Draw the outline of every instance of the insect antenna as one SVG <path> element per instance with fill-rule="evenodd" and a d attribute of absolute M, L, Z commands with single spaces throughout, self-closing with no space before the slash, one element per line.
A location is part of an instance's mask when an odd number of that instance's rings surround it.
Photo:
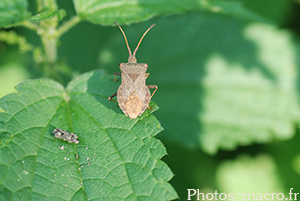
<path fill-rule="evenodd" d="M 141 38 L 136 48 L 133 53 L 133 56 L 135 56 L 141 42 L 145 36 L 149 31 L 150 29 L 156 25 L 157 24 L 152 24 L 145 32 Z"/>
<path fill-rule="evenodd" d="M 132 54 L 131 50 L 128 43 L 126 36 L 123 30 L 117 23 L 113 21 L 119 28 L 121 31 L 125 39 L 126 44 L 129 54 L 130 57 Z"/>

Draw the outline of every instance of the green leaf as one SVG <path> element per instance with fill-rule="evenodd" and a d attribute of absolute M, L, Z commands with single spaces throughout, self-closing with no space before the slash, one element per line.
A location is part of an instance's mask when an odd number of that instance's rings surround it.
<path fill-rule="evenodd" d="M 177 1 L 169 0 L 142 0 L 138 1 L 126 0 L 115 0 L 111 1 L 96 0 L 92 0 L 87 3 L 85 0 L 73 0 L 75 7 L 75 9 L 81 18 L 96 23 L 107 25 L 112 25 L 114 20 L 120 24 L 137 22 L 146 20 L 160 15 L 177 14 L 193 10 L 200 10 L 221 13 L 236 16 L 236 17 L 248 20 L 257 20 L 265 22 L 269 22 L 267 20 L 245 9 L 240 2 L 217 0 L 212 0 L 208 1 L 204 0 L 181 0 Z"/>
<path fill-rule="evenodd" d="M 59 11 L 54 11 L 54 10 L 48 7 L 45 7 L 35 15 L 31 16 L 29 19 L 30 22 L 37 22 L 53 18 L 53 17 L 57 16 L 58 20 L 60 20 L 64 17 L 66 16 L 66 11 L 62 9 L 58 10 Z"/>
<path fill-rule="evenodd" d="M 147 63 L 150 75 L 146 84 L 158 84 L 158 90 L 153 98 L 161 107 L 156 115 L 166 128 L 162 136 L 165 140 L 192 148 L 202 147 L 207 153 L 216 153 L 219 149 L 232 150 L 241 145 L 249 145 L 255 143 L 271 143 L 274 139 L 283 140 L 291 138 L 294 134 L 294 124 L 300 120 L 298 97 L 296 86 L 297 73 L 295 43 L 288 32 L 280 31 L 271 26 L 259 24 L 246 25 L 231 18 L 226 18 L 213 14 L 193 13 L 185 16 L 169 17 L 155 20 L 156 25 L 146 36 L 137 53 L 138 62 Z M 103 58 L 102 54 L 111 56 L 100 66 L 108 66 L 110 71 L 117 71 L 116 63 L 126 61 L 128 54 L 122 34 L 118 29 L 101 53 L 98 58 Z M 145 29 L 155 21 L 151 21 L 144 24 L 124 27 L 130 45 L 134 48 Z"/>
<path fill-rule="evenodd" d="M 294 12 L 293 10 L 295 5 L 295 1 L 277 0 L 278 1 L 270 0 L 266 0 L 262 1 L 258 0 L 254 0 L 250 1 L 246 0 L 238 0 L 238 1 L 242 2 L 245 7 L 254 12 L 266 18 L 271 20 L 276 23 L 277 26 L 282 27 L 288 20 L 289 22 L 289 16 Z"/>
<path fill-rule="evenodd" d="M 168 200 L 177 198 L 176 191 L 166 182 L 171 179 L 173 175 L 167 165 L 160 160 L 167 152 L 161 142 L 153 137 L 163 129 L 154 116 L 150 115 L 151 111 L 147 110 L 142 116 L 135 120 L 131 120 L 122 113 L 116 103 L 107 101 L 108 96 L 116 90 L 119 84 L 110 80 L 114 76 L 108 76 L 102 71 L 95 71 L 82 75 L 70 82 L 66 90 L 59 84 L 51 80 L 45 79 L 26 81 L 17 86 L 18 93 L 7 95 L 1 99 L 0 105 L 7 113 L 0 113 L 0 200 L 96 200 Z M 56 127 L 75 133 L 79 138 L 79 144 L 69 143 L 55 138 L 51 132 Z M 156 110 L 157 106 L 152 102 L 152 107 Z"/>
<path fill-rule="evenodd" d="M 45 7 L 35 15 L 31 16 L 29 19 L 30 22 L 37 22 L 48 19 L 53 18 L 55 15 L 56 17 L 56 11 L 54 11 L 50 8 L 49 7 Z"/>
<path fill-rule="evenodd" d="M 29 14 L 27 11 L 28 2 L 25 0 L 1 0 L 0 3 L 0 27 L 8 27 L 23 21 L 27 19 L 29 15 Z"/>
<path fill-rule="evenodd" d="M 63 19 L 67 14 L 65 10 L 63 9 L 59 9 L 61 10 L 56 11 L 56 14 L 59 21 Z"/>
<path fill-rule="evenodd" d="M 261 194 L 263 195 L 266 193 L 280 193 L 284 192 L 282 184 L 278 176 L 278 171 L 274 159 L 270 155 L 262 154 L 254 158 L 247 155 L 243 155 L 239 156 L 236 160 L 232 161 L 225 161 L 219 166 L 217 170 L 216 177 L 218 188 L 221 191 L 226 194 L 231 193 L 240 195 L 241 200 L 256 200 L 252 198 L 258 198 Z M 246 195 L 245 199 L 242 198 Z M 274 197 L 276 198 L 276 194 Z"/>

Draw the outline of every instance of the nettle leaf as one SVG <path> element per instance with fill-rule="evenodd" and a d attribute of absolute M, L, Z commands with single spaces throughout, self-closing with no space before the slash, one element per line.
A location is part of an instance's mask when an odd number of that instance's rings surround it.
<path fill-rule="evenodd" d="M 31 22 L 37 22 L 48 19 L 53 18 L 55 15 L 56 17 L 56 12 L 50 8 L 48 7 L 46 7 L 44 8 L 35 15 L 31 16 L 28 20 Z"/>
<path fill-rule="evenodd" d="M 168 182 L 174 176 L 167 165 L 160 160 L 167 152 L 161 142 L 153 137 L 163 129 L 156 118 L 149 114 L 153 111 L 148 110 L 136 120 L 131 120 L 122 113 L 116 103 L 107 101 L 108 96 L 116 90 L 119 84 L 110 80 L 114 76 L 108 76 L 102 71 L 95 71 L 82 75 L 70 82 L 66 90 L 59 84 L 51 80 L 45 79 L 26 81 L 17 86 L 18 93 L 7 95 L 0 100 L 0 105 L 6 113 L 0 113 L 0 200 L 132 200 L 168 200 L 177 198 L 177 194 Z M 56 127 L 75 133 L 79 138 L 79 144 L 69 143 L 55 138 L 51 131 Z M 156 111 L 157 107 L 153 102 L 152 106 Z"/>
<path fill-rule="evenodd" d="M 8 27 L 23 21 L 27 19 L 29 15 L 28 10 L 27 12 L 28 2 L 25 0 L 1 0 L 0 3 L 0 27 Z"/>
<path fill-rule="evenodd" d="M 231 150 L 235 149 L 240 145 L 249 145 L 255 143 L 271 143 L 274 139 L 283 140 L 293 137 L 295 122 L 299 122 L 300 114 L 296 84 L 297 74 L 295 43 L 288 32 L 278 31 L 275 27 L 259 24 L 247 25 L 230 18 L 225 18 L 215 14 L 192 13 L 184 16 L 170 17 L 155 20 L 156 25 L 145 38 L 137 54 L 138 62 L 147 63 L 150 75 L 146 84 L 158 84 L 158 90 L 153 99 L 162 107 L 156 114 L 165 128 L 163 139 L 191 148 L 202 147 L 207 153 L 215 153 L 220 149 Z M 128 56 L 123 37 L 117 30 L 108 47 L 104 47 L 99 57 L 103 58 L 102 54 L 109 55 L 111 59 L 100 65 L 109 67 L 112 72 L 116 70 L 111 68 L 115 63 L 125 61 Z M 131 46 L 135 45 L 143 32 L 154 20 L 145 24 L 123 27 Z"/>
<path fill-rule="evenodd" d="M 120 24 L 137 22 L 146 20 L 156 16 L 170 14 L 177 14 L 192 10 L 202 10 L 226 14 L 236 16 L 243 19 L 250 20 L 257 20 L 270 23 L 267 20 L 252 12 L 243 7 L 241 2 L 218 0 L 212 0 L 208 1 L 204 0 L 182 0 L 178 1 L 170 0 L 141 0 L 137 1 L 129 0 L 111 0 L 107 1 L 99 0 L 91 0 L 87 2 L 84 0 L 73 0 L 75 7 L 75 9 L 81 18 L 96 23 L 107 25 L 112 25 L 114 20 Z"/>
<path fill-rule="evenodd" d="M 58 20 L 60 20 L 64 17 L 66 16 L 66 11 L 62 9 L 61 9 L 57 11 L 55 11 L 48 7 L 45 7 L 35 15 L 31 16 L 28 20 L 31 22 L 37 22 L 53 18 L 53 17 L 57 16 Z"/>

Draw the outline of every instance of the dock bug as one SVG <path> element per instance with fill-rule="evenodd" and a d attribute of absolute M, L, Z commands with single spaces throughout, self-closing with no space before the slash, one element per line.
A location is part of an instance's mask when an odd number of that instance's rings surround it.
<path fill-rule="evenodd" d="M 139 116 L 145 111 L 147 107 L 150 108 L 149 104 L 152 97 L 158 88 L 156 85 L 146 85 L 146 80 L 150 73 L 146 73 L 148 66 L 146 63 L 137 63 L 136 54 L 140 44 L 144 37 L 147 33 L 155 24 L 151 25 L 145 32 L 142 36 L 136 48 L 132 54 L 125 34 L 121 27 L 115 22 L 114 23 L 118 26 L 122 33 L 124 37 L 129 54 L 128 63 L 120 63 L 119 66 L 122 73 L 114 73 L 114 75 L 121 75 L 121 84 L 118 89 L 116 93 L 109 97 L 108 100 L 113 101 L 112 98 L 117 95 L 117 101 L 119 106 L 126 116 L 129 116 L 130 119 L 135 119 Z M 155 89 L 151 95 L 149 88 Z"/>

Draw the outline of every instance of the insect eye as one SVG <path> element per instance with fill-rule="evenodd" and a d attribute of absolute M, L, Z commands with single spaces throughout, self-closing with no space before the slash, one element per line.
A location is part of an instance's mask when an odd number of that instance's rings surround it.
<path fill-rule="evenodd" d="M 121 63 L 118 63 L 118 66 L 121 66 Z"/>
<path fill-rule="evenodd" d="M 149 67 L 147 66 L 149 65 L 145 64 L 146 69 Z"/>

